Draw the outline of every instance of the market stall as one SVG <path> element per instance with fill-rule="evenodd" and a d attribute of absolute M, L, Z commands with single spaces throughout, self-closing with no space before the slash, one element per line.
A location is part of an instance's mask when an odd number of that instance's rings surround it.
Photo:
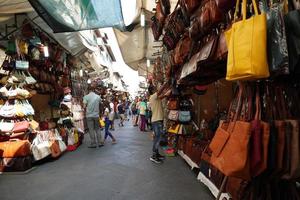
<path fill-rule="evenodd" d="M 174 10 L 170 10 L 170 1 L 156 1 L 156 12 L 152 18 L 151 28 L 155 39 L 163 42 L 163 55 L 156 57 L 153 72 L 153 83 L 159 90 L 160 97 L 166 100 L 164 105 L 166 118 L 165 128 L 167 133 L 168 145 L 167 154 L 177 152 L 193 168 L 197 168 L 199 172 L 198 179 L 205 184 L 218 199 L 299 199 L 299 193 L 299 144 L 299 100 L 299 55 L 297 47 L 299 42 L 299 5 L 293 1 L 286 1 L 269 4 L 265 1 L 224 1 L 214 0 L 210 1 L 184 0 L 178 1 Z"/>

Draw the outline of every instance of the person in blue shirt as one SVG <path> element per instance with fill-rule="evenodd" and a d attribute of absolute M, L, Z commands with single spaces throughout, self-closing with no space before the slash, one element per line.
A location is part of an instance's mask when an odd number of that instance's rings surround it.
<path fill-rule="evenodd" d="M 105 127 L 105 131 L 104 142 L 105 142 L 108 136 L 112 139 L 112 144 L 116 144 L 116 140 L 114 136 L 113 136 L 109 130 L 109 128 L 111 124 L 111 120 L 109 119 L 109 115 L 110 111 L 106 110 L 104 114 Z"/>

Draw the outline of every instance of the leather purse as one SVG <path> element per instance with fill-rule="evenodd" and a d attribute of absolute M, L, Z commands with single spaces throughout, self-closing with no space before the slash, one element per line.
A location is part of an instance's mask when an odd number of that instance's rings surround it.
<path fill-rule="evenodd" d="M 235 4 L 235 1 L 233 0 L 216 0 L 216 4 L 219 9 L 226 13 L 228 11 L 234 8 Z"/>
<path fill-rule="evenodd" d="M 300 58 L 299 60 L 300 54 L 300 10 L 290 10 L 284 17 L 286 31 L 287 37 L 288 52 L 289 62 L 289 69 L 290 73 L 294 73 L 299 74 L 300 72 L 299 63 L 300 65 Z M 290 2 L 289 5 L 291 5 Z"/>
<path fill-rule="evenodd" d="M 179 109 L 179 103 L 177 99 L 172 99 L 168 101 L 167 106 L 169 110 L 175 110 Z"/>
<path fill-rule="evenodd" d="M 30 144 L 28 140 L 9 140 L 11 141 L 1 142 L 0 143 L 0 151 L 2 151 L 2 157 L 6 158 L 23 157 L 30 156 L 31 154 L 30 148 Z"/>
<path fill-rule="evenodd" d="M 224 31 L 220 31 L 222 32 L 219 34 L 217 47 L 214 60 L 217 61 L 222 62 L 227 60 L 228 53 L 228 49 L 227 47 L 225 35 Z"/>
<path fill-rule="evenodd" d="M 254 6 L 255 15 L 247 19 L 246 18 L 247 13 L 246 12 L 247 0 L 242 0 L 242 14 L 243 18 L 242 21 L 237 22 L 233 23 L 232 27 L 225 32 L 228 49 L 227 72 L 226 79 L 231 81 L 236 80 L 250 80 L 257 79 L 266 78 L 270 76 L 267 58 L 267 32 L 266 15 L 265 13 L 259 14 L 257 6 L 255 0 L 252 0 L 253 8 Z M 237 0 L 236 8 L 235 12 L 234 19 L 236 19 L 240 4 L 240 0 Z"/>
<path fill-rule="evenodd" d="M 282 176 L 283 179 L 295 179 L 299 177 L 300 175 L 300 163 L 299 146 L 300 148 L 299 139 L 299 121 L 295 120 L 286 120 L 286 122 L 290 123 L 292 127 L 291 137 L 290 141 L 291 141 L 289 148 L 290 152 L 290 156 L 286 155 L 286 156 L 291 158 L 289 158 L 290 166 L 288 171 L 289 172 Z"/>
<path fill-rule="evenodd" d="M 180 131 L 181 125 L 179 124 L 173 124 L 175 125 L 171 125 L 168 129 L 168 133 L 177 134 L 179 134 L 179 129 Z"/>
<path fill-rule="evenodd" d="M 50 146 L 51 154 L 52 158 L 56 158 L 60 156 L 61 154 L 61 152 L 59 144 L 57 140 L 52 141 L 50 142 Z"/>
<path fill-rule="evenodd" d="M 161 10 L 164 16 L 166 16 L 170 14 L 170 8 L 171 8 L 170 4 L 170 0 L 161 0 L 159 1 L 161 9 Z"/>
<path fill-rule="evenodd" d="M 285 142 L 285 132 L 286 126 L 285 121 L 281 120 L 276 120 L 275 122 L 275 126 L 277 130 L 278 135 L 277 144 L 277 160 L 275 172 L 279 174 L 282 173 L 283 169 L 284 156 Z"/>
<path fill-rule="evenodd" d="M 190 99 L 182 99 L 179 104 L 181 112 L 182 111 L 188 111 L 192 110 L 193 105 Z"/>
<path fill-rule="evenodd" d="M 285 74 L 289 74 L 288 61 L 288 50 L 286 34 L 285 26 L 284 21 L 284 15 L 283 11 L 284 3 L 275 3 L 268 7 L 265 0 L 263 2 L 266 11 L 267 17 L 267 34 L 268 60 L 270 72 L 275 75 Z"/>
<path fill-rule="evenodd" d="M 183 14 L 187 21 L 190 17 L 196 9 L 200 6 L 201 2 L 200 0 L 180 0 L 180 6 Z"/>
<path fill-rule="evenodd" d="M 191 121 L 191 112 L 189 111 L 179 111 L 178 118 L 179 122 L 182 123 L 187 123 Z"/>
<path fill-rule="evenodd" d="M 192 41 L 188 35 L 189 34 L 184 34 L 182 38 L 180 40 L 176 46 L 175 50 L 174 51 L 174 61 L 175 65 L 181 65 L 185 63 L 186 59 L 187 59 L 192 47 Z"/>
<path fill-rule="evenodd" d="M 14 125 L 14 127 L 12 131 L 15 133 L 24 132 L 28 130 L 29 128 L 29 122 L 27 121 L 19 121 L 21 122 L 16 122 Z"/>
<path fill-rule="evenodd" d="M 209 147 L 212 152 L 210 163 L 218 169 L 225 175 L 244 179 L 245 180 L 250 180 L 249 151 L 249 146 L 251 131 L 251 123 L 243 121 L 238 121 L 238 116 L 239 116 L 242 105 L 243 86 L 240 84 L 239 92 L 237 97 L 238 101 L 235 114 L 232 121 L 228 123 L 223 122 L 219 126 L 214 137 L 210 143 Z"/>
<path fill-rule="evenodd" d="M 168 119 L 172 121 L 178 121 L 179 115 L 179 111 L 177 110 L 170 110 L 168 115 Z"/>
<path fill-rule="evenodd" d="M 189 29 L 189 33 L 190 37 L 194 40 L 198 40 L 202 38 L 204 36 L 211 32 L 212 28 L 217 24 L 222 21 L 224 17 L 223 14 L 216 5 L 216 2 L 213 0 L 208 0 L 203 2 L 202 3 L 202 4 L 196 11 L 192 17 L 191 15 L 191 25 Z"/>
<path fill-rule="evenodd" d="M 151 16 L 151 27 L 154 39 L 157 41 L 158 40 L 162 33 L 163 27 L 158 21 L 154 15 L 152 18 Z"/>
<path fill-rule="evenodd" d="M 163 25 L 165 20 L 165 15 L 163 13 L 162 6 L 161 8 L 161 3 L 159 2 L 157 3 L 156 4 L 156 9 L 155 18 L 158 20 L 159 24 Z"/>

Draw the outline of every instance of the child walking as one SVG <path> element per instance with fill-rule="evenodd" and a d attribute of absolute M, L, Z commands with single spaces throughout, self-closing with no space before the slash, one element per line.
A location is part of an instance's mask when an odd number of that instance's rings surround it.
<path fill-rule="evenodd" d="M 111 120 L 109 120 L 109 113 L 107 112 L 106 111 L 104 115 L 105 121 L 105 133 L 104 142 L 105 142 L 108 136 L 112 139 L 112 144 L 116 144 L 117 143 L 115 138 L 111 133 L 109 130 L 109 128 L 111 124 Z"/>

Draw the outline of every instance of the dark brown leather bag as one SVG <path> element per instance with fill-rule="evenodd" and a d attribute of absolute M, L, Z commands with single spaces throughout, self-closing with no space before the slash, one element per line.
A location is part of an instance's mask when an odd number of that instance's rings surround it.
<path fill-rule="evenodd" d="M 285 121 L 281 120 L 276 120 L 275 122 L 275 126 L 278 132 L 277 155 L 277 160 L 276 173 L 282 173 L 283 167 L 284 154 L 285 144 L 285 127 L 286 129 Z"/>
<path fill-rule="evenodd" d="M 160 3 L 157 3 L 156 6 L 156 10 L 155 17 L 158 21 L 159 23 L 163 25 L 166 17 L 165 16 L 163 13 L 162 8 Z"/>
<path fill-rule="evenodd" d="M 236 1 L 234 0 L 215 0 L 216 2 L 217 7 L 224 12 L 226 12 L 234 8 Z"/>
<path fill-rule="evenodd" d="M 289 168 L 286 174 L 284 174 L 282 178 L 285 179 L 295 179 L 300 177 L 300 157 L 299 146 L 300 148 L 299 139 L 299 122 L 296 120 L 286 120 L 287 124 L 288 123 L 292 126 L 292 130 L 290 140 L 290 146 L 286 147 L 289 149 L 287 153 L 289 152 L 290 155 L 284 155 L 288 158 L 290 159 L 286 160 L 289 162 Z"/>
<path fill-rule="evenodd" d="M 215 25 L 222 21 L 224 16 L 220 9 L 216 6 L 216 2 L 213 0 L 208 0 L 202 3 L 202 4 L 191 18 L 191 25 L 189 29 L 189 33 L 191 38 L 195 40 L 198 40 L 210 32 Z"/>
<path fill-rule="evenodd" d="M 186 19 L 189 19 L 190 17 L 196 9 L 200 6 L 201 2 L 201 0 L 180 0 L 180 6 L 183 13 Z"/>
<path fill-rule="evenodd" d="M 215 56 L 215 60 L 218 61 L 225 61 L 227 60 L 228 50 L 225 37 L 224 31 L 221 31 L 221 32 L 218 39 L 218 45 Z"/>
<path fill-rule="evenodd" d="M 160 0 L 161 9 L 164 16 L 166 16 L 170 14 L 170 0 Z"/>
<path fill-rule="evenodd" d="M 203 46 L 199 52 L 198 60 L 197 65 L 201 67 L 201 66 L 206 67 L 215 63 L 214 56 L 215 55 L 218 44 L 218 37 L 217 35 L 213 35 L 213 36 L 208 37 L 207 41 Z"/>
<path fill-rule="evenodd" d="M 174 52 L 175 52 L 174 57 L 174 61 L 176 65 L 182 65 L 184 63 L 188 56 L 190 51 L 191 51 L 192 44 L 192 40 L 189 38 L 188 34 L 184 34 L 184 35 L 180 40 L 177 45 Z"/>

